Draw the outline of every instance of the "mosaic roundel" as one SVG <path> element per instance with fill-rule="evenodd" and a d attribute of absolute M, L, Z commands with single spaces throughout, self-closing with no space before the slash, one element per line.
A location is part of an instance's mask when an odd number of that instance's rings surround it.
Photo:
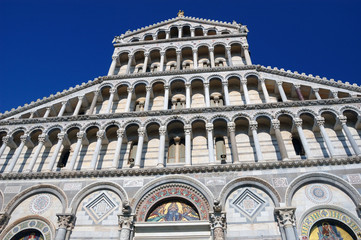
<path fill-rule="evenodd" d="M 315 203 L 328 203 L 332 198 L 332 193 L 326 185 L 320 184 L 312 184 L 308 186 L 307 186 L 305 190 L 306 191 L 306 195 L 308 199 Z"/>
<path fill-rule="evenodd" d="M 30 211 L 35 214 L 40 214 L 46 211 L 51 205 L 51 197 L 47 194 L 41 194 L 39 195 L 38 195 L 31 201 L 30 206 Z"/>

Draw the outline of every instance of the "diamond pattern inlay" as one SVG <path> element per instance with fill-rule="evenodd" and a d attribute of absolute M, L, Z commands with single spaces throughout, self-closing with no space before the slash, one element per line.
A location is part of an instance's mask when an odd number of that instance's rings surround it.
<path fill-rule="evenodd" d="M 232 203 L 235 207 L 245 214 L 245 216 L 251 220 L 254 218 L 257 212 L 264 208 L 266 202 L 262 197 L 248 189 L 245 189 Z"/>
<path fill-rule="evenodd" d="M 90 216 L 94 221 L 95 223 L 99 223 L 111 213 L 113 212 L 116 207 L 116 205 L 106 193 L 101 193 L 91 201 L 85 206 L 85 209 Z"/>

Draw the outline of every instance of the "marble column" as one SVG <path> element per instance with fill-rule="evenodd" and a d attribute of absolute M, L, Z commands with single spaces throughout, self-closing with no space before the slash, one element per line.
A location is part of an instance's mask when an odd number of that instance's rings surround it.
<path fill-rule="evenodd" d="M 323 117 L 317 117 L 316 120 L 318 126 L 320 130 L 322 136 L 325 142 L 330 154 L 330 157 L 334 157 L 335 155 L 334 148 L 332 143 L 328 136 L 328 135 L 325 130 L 324 126 L 325 120 Z"/>
<path fill-rule="evenodd" d="M 296 208 L 291 207 L 287 207 L 283 208 L 276 207 L 274 211 L 280 230 L 285 233 L 286 237 L 287 240 L 297 240 L 295 230 L 294 230 L 296 225 L 295 212 Z"/>
<path fill-rule="evenodd" d="M 112 163 L 112 167 L 113 169 L 117 169 L 119 165 L 119 161 L 120 157 L 121 149 L 124 136 L 125 129 L 123 128 L 119 128 L 117 131 L 117 141 L 116 148 L 113 159 Z"/>
<path fill-rule="evenodd" d="M 360 156 L 361 154 L 361 152 L 355 140 L 346 123 L 347 121 L 347 117 L 342 115 L 338 116 L 340 123 L 341 121 L 342 128 L 344 131 L 355 153 L 355 155 Z"/>
<path fill-rule="evenodd" d="M 128 61 L 127 65 L 126 74 L 130 74 L 132 59 L 133 61 L 133 55 L 132 54 L 128 54 Z"/>
<path fill-rule="evenodd" d="M 92 101 L 88 114 L 88 115 L 92 115 L 94 112 L 94 111 L 97 101 L 100 90 L 96 90 L 95 92 L 94 90 L 94 95 Z"/>
<path fill-rule="evenodd" d="M 144 57 L 143 70 L 143 71 L 141 72 L 146 73 L 147 69 L 148 61 L 149 57 L 149 53 L 148 52 L 144 53 L 145 59 Z"/>
<path fill-rule="evenodd" d="M 78 96 L 78 101 L 76 107 L 74 111 L 73 116 L 78 116 L 80 109 L 81 108 L 84 96 Z"/>
<path fill-rule="evenodd" d="M 251 104 L 248 92 L 247 83 L 247 79 L 242 79 L 241 82 L 243 90 L 243 91 L 245 98 L 246 104 Z"/>
<path fill-rule="evenodd" d="M 211 228 L 213 232 L 213 239 L 216 240 L 225 240 L 225 234 L 224 232 L 226 228 L 226 214 L 223 212 L 213 212 L 215 213 L 211 213 L 210 216 Z"/>
<path fill-rule="evenodd" d="M 164 105 L 163 109 L 166 110 L 168 110 L 169 96 L 169 85 L 164 85 Z"/>
<path fill-rule="evenodd" d="M 263 157 L 260 144 L 258 139 L 258 135 L 257 131 L 258 123 L 255 121 L 251 121 L 250 124 L 250 129 L 252 133 L 253 140 L 256 151 L 256 154 L 257 158 L 256 162 L 263 161 Z"/>
<path fill-rule="evenodd" d="M 334 99 L 338 99 L 338 91 L 331 91 L 332 96 Z"/>
<path fill-rule="evenodd" d="M 60 110 L 58 114 L 58 117 L 62 117 L 66 109 L 66 108 L 68 101 L 62 101 L 61 103 L 62 105 Z"/>
<path fill-rule="evenodd" d="M 12 142 L 12 137 L 10 136 L 4 136 L 2 139 L 3 143 L 0 149 L 0 159 L 1 157 L 4 152 L 6 148 L 6 147 L 11 140 Z"/>
<path fill-rule="evenodd" d="M 159 129 L 160 140 L 160 144 L 158 154 L 158 160 L 157 167 L 164 167 L 165 159 L 164 160 L 165 144 L 165 140 L 166 128 L 165 126 L 161 126 Z"/>
<path fill-rule="evenodd" d="M 96 133 L 97 139 L 96 146 L 94 151 L 90 166 L 90 169 L 95 170 L 96 168 L 98 158 L 101 148 L 103 139 L 105 138 L 105 132 L 104 130 L 100 130 Z"/>
<path fill-rule="evenodd" d="M 300 86 L 299 84 L 294 84 L 294 85 L 296 92 L 297 95 L 300 101 L 304 101 L 304 98 L 301 91 Z"/>
<path fill-rule="evenodd" d="M 112 58 L 112 62 L 108 72 L 108 76 L 113 75 L 114 75 L 114 72 L 115 70 L 118 57 L 119 56 L 113 56 Z"/>
<path fill-rule="evenodd" d="M 211 47 L 209 49 L 209 54 L 211 66 L 211 68 L 214 68 L 215 66 L 214 52 L 214 48 L 212 47 Z"/>
<path fill-rule="evenodd" d="M 312 88 L 312 89 L 314 92 L 315 96 L 317 100 L 322 100 L 322 99 L 319 93 L 319 88 Z"/>
<path fill-rule="evenodd" d="M 160 51 L 160 71 L 159 69 L 160 72 L 164 71 L 164 65 L 165 51 Z"/>
<path fill-rule="evenodd" d="M 120 236 L 119 240 L 130 240 L 132 234 L 133 228 L 134 216 L 127 214 L 121 214 L 123 215 L 118 215 L 118 222 L 120 230 Z"/>
<path fill-rule="evenodd" d="M 280 152 L 282 160 L 288 160 L 288 155 L 287 150 L 284 143 L 280 129 L 280 121 L 276 119 L 273 119 L 272 122 L 272 126 L 274 130 L 277 142 Z"/>
<path fill-rule="evenodd" d="M 245 59 L 246 60 L 246 64 L 248 65 L 252 65 L 252 64 L 248 48 L 249 48 L 247 44 L 246 46 L 243 46 Z"/>
<path fill-rule="evenodd" d="M 278 81 L 277 84 L 279 92 L 281 96 L 283 102 L 287 102 L 288 100 L 285 93 L 282 85 L 282 81 Z"/>
<path fill-rule="evenodd" d="M 134 168 L 140 168 L 140 166 L 142 154 L 144 140 L 145 130 L 143 127 L 140 127 L 138 130 L 138 143 L 137 148 L 135 161 Z"/>
<path fill-rule="evenodd" d="M 30 115 L 29 119 L 35 118 L 34 117 L 34 115 L 36 111 L 32 111 L 31 113 L 30 111 Z"/>
<path fill-rule="evenodd" d="M 298 118 L 295 118 L 294 121 L 295 125 L 297 129 L 298 135 L 299 136 L 303 146 L 303 148 L 308 159 L 312 158 L 311 152 L 307 141 L 302 129 L 302 119 Z"/>
<path fill-rule="evenodd" d="M 226 48 L 226 54 L 228 62 L 228 66 L 232 67 L 233 65 L 233 63 L 231 53 L 231 47 L 229 46 L 227 47 Z"/>
<path fill-rule="evenodd" d="M 70 214 L 62 213 L 60 214 L 56 214 L 56 215 L 58 219 L 58 227 L 56 233 L 55 240 L 66 240 L 67 232 L 72 230 L 74 228 L 75 220 L 76 218 L 74 214 Z"/>
<path fill-rule="evenodd" d="M 260 78 L 259 81 L 261 85 L 262 90 L 265 100 L 266 103 L 269 103 L 270 101 L 268 91 L 265 83 L 265 79 L 264 78 Z"/>
<path fill-rule="evenodd" d="M 181 68 L 181 50 L 177 50 L 176 53 L 176 70 L 180 70 Z"/>
<path fill-rule="evenodd" d="M 210 107 L 210 96 L 209 87 L 209 83 L 207 82 L 202 83 L 204 84 L 205 99 L 206 107 Z"/>
<path fill-rule="evenodd" d="M 27 172 L 31 172 L 33 169 L 37 159 L 43 147 L 47 136 L 44 134 L 38 136 L 38 144 L 36 148 L 32 158 L 28 166 L 27 171 Z"/>
<path fill-rule="evenodd" d="M 178 27 L 178 38 L 182 38 L 182 27 Z"/>
<path fill-rule="evenodd" d="M 195 28 L 190 28 L 191 36 L 191 37 L 195 37 Z"/>
<path fill-rule="evenodd" d="M 150 86 L 146 86 L 146 96 L 144 108 L 144 111 L 149 111 L 150 99 L 152 87 Z"/>
<path fill-rule="evenodd" d="M 62 132 L 61 132 L 57 134 L 58 141 L 56 145 L 55 149 L 51 158 L 51 160 L 48 166 L 48 170 L 51 171 L 54 169 L 54 164 L 55 166 L 56 161 L 58 158 L 59 152 L 63 144 L 64 138 L 66 137 L 66 133 Z"/>
<path fill-rule="evenodd" d="M 214 152 L 213 135 L 213 125 L 212 123 L 208 123 L 206 124 L 207 136 L 208 146 L 209 160 L 209 164 L 215 164 Z"/>
<path fill-rule="evenodd" d="M 186 125 L 184 126 L 185 136 L 185 165 L 188 166 L 192 165 L 191 154 L 191 133 L 192 129 L 191 125 Z"/>
<path fill-rule="evenodd" d="M 223 89 L 225 101 L 225 105 L 228 106 L 232 105 L 230 103 L 229 95 L 228 86 L 228 82 L 222 82 Z"/>
<path fill-rule="evenodd" d="M 133 92 L 134 88 L 130 87 L 127 88 L 128 93 L 126 105 L 125 110 L 125 112 L 130 112 L 130 108 Z"/>
<path fill-rule="evenodd" d="M 116 88 L 112 88 L 108 91 L 110 92 L 110 96 L 108 102 L 107 108 L 106 110 L 106 114 L 109 114 L 111 111 L 113 103 L 114 97 L 116 90 Z"/>
<path fill-rule="evenodd" d="M 191 83 L 187 83 L 185 84 L 186 92 L 186 108 L 191 108 Z"/>
<path fill-rule="evenodd" d="M 228 125 L 229 137 L 230 135 L 231 148 L 233 160 L 233 163 L 239 163 L 239 158 L 237 144 L 236 142 L 235 131 L 236 126 L 234 122 L 230 122 L 226 125 Z"/>
<path fill-rule="evenodd" d="M 192 49 L 193 55 L 193 68 L 196 69 L 198 68 L 198 49 L 194 48 L 196 49 Z"/>
<path fill-rule="evenodd" d="M 166 33 L 166 39 L 169 39 L 170 37 L 170 30 L 165 31 Z"/>
<path fill-rule="evenodd" d="M 73 153 L 70 163 L 68 166 L 68 170 L 73 170 L 78 156 L 82 145 L 83 138 L 85 134 L 85 132 L 81 131 L 80 130 L 77 134 L 77 141 L 74 152 Z"/>
<path fill-rule="evenodd" d="M 10 164 L 6 171 L 7 172 L 12 172 L 21 153 L 27 141 L 29 141 L 29 136 L 26 134 L 25 134 L 20 137 L 21 142 L 19 146 L 17 148 L 13 156 L 10 161 Z"/>
<path fill-rule="evenodd" d="M 51 107 L 47 107 L 46 110 L 45 114 L 44 114 L 43 118 L 47 118 L 49 116 L 51 109 Z"/>

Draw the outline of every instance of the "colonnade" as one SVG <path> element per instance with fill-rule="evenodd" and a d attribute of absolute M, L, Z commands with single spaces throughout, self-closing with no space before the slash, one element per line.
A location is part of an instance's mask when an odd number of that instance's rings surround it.
<path fill-rule="evenodd" d="M 201 119 L 195 120 L 191 123 L 184 123 L 179 120 L 174 120 L 165 125 L 155 122 L 151 122 L 144 126 L 132 123 L 122 127 L 113 124 L 103 128 L 95 125 L 82 129 L 74 127 L 66 131 L 56 128 L 48 132 L 38 129 L 28 133 L 22 130 L 17 131 L 11 134 L 2 133 L 2 144 L 0 148 L 0 158 L 6 147 L 12 148 L 14 153 L 8 152 L 12 157 L 3 169 L 6 172 L 21 171 L 15 168 L 25 147 L 31 150 L 31 158 L 23 171 L 32 172 L 35 166 L 44 147 L 53 149 L 52 153 L 42 170 L 56 171 L 63 167 L 68 170 L 74 170 L 84 168 L 99 169 L 99 161 L 101 150 L 111 142 L 115 141 L 113 154 L 106 168 L 133 167 L 137 168 L 145 166 L 143 161 L 147 161 L 151 158 L 154 163 L 150 165 L 161 167 L 171 164 L 182 164 L 186 165 L 201 164 L 197 156 L 193 162 L 193 154 L 200 152 L 207 153 L 207 164 L 215 164 L 224 160 L 235 163 L 252 160 L 249 156 L 244 155 L 246 150 L 240 146 L 240 141 L 245 138 L 238 134 L 249 135 L 248 148 L 255 152 L 254 161 L 259 162 L 273 160 L 286 160 L 293 159 L 299 155 L 304 158 L 334 157 L 350 154 L 359 156 L 361 152 L 356 140 L 349 127 L 356 128 L 360 125 L 358 115 L 350 111 L 345 112 L 346 116 L 342 115 L 338 116 L 331 112 L 326 111 L 318 116 L 314 116 L 308 113 L 303 113 L 297 117 L 284 114 L 272 119 L 265 115 L 258 116 L 254 119 L 249 120 L 243 117 L 237 117 L 234 121 L 228 122 L 223 119 L 217 119 L 207 122 Z M 78 160 L 82 149 L 90 144 L 94 143 L 94 152 L 90 152 L 88 166 L 79 166 Z M 143 157 L 148 148 L 144 145 L 149 138 L 160 140 L 154 147 L 158 150 L 156 156 Z M 339 135 L 343 133 L 352 150 L 341 150 L 345 147 L 348 148 L 347 143 L 335 147 L 339 140 L 332 141 L 329 135 L 332 131 Z M 315 150 L 315 143 L 310 147 L 309 141 L 319 142 L 316 135 L 311 139 L 309 134 L 313 132 L 319 133 L 322 140 L 325 144 L 325 148 L 320 147 L 322 155 Z M 261 142 L 258 136 L 266 131 L 269 137 L 275 137 L 277 144 Z M 290 139 L 285 140 L 283 132 L 291 134 L 298 142 L 289 143 Z M 69 158 L 63 159 L 58 156 L 72 148 Z M 196 135 L 202 137 L 199 141 L 191 137 L 193 131 L 197 131 Z M 202 138 L 207 142 L 207 146 L 198 146 Z M 264 151 L 273 152 L 264 157 Z M 307 129 L 308 136 L 303 132 Z M 128 159 L 128 165 L 123 163 Z M 293 145 L 294 150 L 289 149 Z"/>

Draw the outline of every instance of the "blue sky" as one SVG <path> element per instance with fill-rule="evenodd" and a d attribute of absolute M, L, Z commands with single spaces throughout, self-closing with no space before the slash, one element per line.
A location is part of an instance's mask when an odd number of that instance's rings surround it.
<path fill-rule="evenodd" d="M 151 1 L 75 0 L 69 1 L 51 0 L 0 0 L 0 81 L 1 85 L 0 102 L 0 113 L 19 106 L 87 81 L 96 77 L 106 75 L 111 62 L 113 47 L 111 42 L 114 36 L 138 28 L 175 17 L 179 9 L 184 10 L 187 16 L 226 21 L 236 21 L 247 25 L 250 31 L 248 39 L 253 63 L 296 71 L 344 81 L 361 84 L 361 1 L 357 0 L 274 0 L 263 1 L 259 0 L 178 1 L 156 0 Z"/>

